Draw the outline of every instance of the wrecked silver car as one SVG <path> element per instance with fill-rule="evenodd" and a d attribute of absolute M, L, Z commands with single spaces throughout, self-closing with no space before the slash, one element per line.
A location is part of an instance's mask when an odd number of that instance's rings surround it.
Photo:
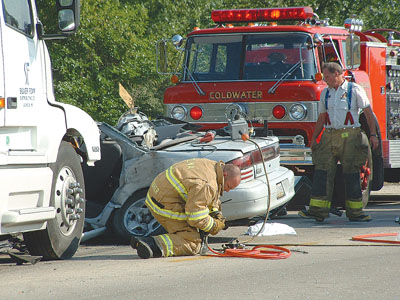
<path fill-rule="evenodd" d="M 278 137 L 273 136 L 254 139 L 259 148 L 254 143 L 240 139 L 240 133 L 248 130 L 247 123 L 239 119 L 229 121 L 228 136 L 216 136 L 211 138 L 204 138 L 205 134 L 191 131 L 190 124 L 173 124 L 166 120 L 149 121 L 144 115 L 131 114 L 131 117 L 127 116 L 115 127 L 102 123 L 98 124 L 102 134 L 102 160 L 84 170 L 86 186 L 87 210 L 83 240 L 87 240 L 104 232 L 107 228 L 111 228 L 122 240 L 129 240 L 130 236 L 147 236 L 161 233 L 163 229 L 153 217 L 145 205 L 145 198 L 148 188 L 156 176 L 174 163 L 185 159 L 201 157 L 238 165 L 242 174 L 241 184 L 235 189 L 225 193 L 221 198 L 223 214 L 229 221 L 265 215 L 270 201 L 269 209 L 273 211 L 285 206 L 294 196 L 294 175 L 292 171 L 280 166 L 279 145 Z M 263 160 L 267 171 L 267 177 L 264 171 Z"/>

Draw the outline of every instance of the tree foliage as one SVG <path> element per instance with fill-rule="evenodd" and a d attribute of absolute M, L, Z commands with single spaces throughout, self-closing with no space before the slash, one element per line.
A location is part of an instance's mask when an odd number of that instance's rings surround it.
<path fill-rule="evenodd" d="M 141 111 L 153 117 L 163 113 L 162 98 L 163 91 L 169 84 L 169 78 L 157 74 L 156 66 L 155 45 L 157 40 L 170 37 L 178 33 L 184 36 L 196 26 L 203 28 L 212 27 L 211 13 L 213 9 L 303 6 L 308 4 L 321 19 L 330 18 L 330 24 L 340 26 L 345 19 L 354 15 L 364 20 L 365 29 L 378 28 L 387 28 L 398 29 L 398 17 L 400 13 L 400 4 L 398 0 L 230 0 L 182 0 L 178 1 L 164 0 L 81 0 L 81 25 L 77 34 L 66 40 L 47 43 L 52 59 L 55 92 L 58 101 L 69 103 L 82 108 L 97 120 L 115 123 L 119 116 L 127 109 L 118 94 L 118 83 L 121 82 L 134 98 Z M 56 32 L 55 0 L 37 0 L 40 18 L 48 32 Z"/>

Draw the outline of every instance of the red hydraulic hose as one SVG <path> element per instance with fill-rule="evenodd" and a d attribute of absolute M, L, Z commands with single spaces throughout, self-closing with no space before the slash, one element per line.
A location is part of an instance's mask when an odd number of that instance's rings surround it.
<path fill-rule="evenodd" d="M 373 234 L 356 236 L 352 237 L 352 240 L 355 241 L 374 242 L 386 243 L 395 244 L 400 244 L 400 241 L 389 240 L 377 239 L 371 239 L 377 237 L 397 236 L 400 234 L 398 233 L 382 233 L 380 234 Z"/>
<path fill-rule="evenodd" d="M 209 254 L 206 256 L 221 257 L 239 257 L 246 258 L 269 259 L 285 259 L 291 256 L 291 251 L 285 248 L 273 245 L 257 245 L 250 249 L 235 249 L 227 248 L 219 252 L 212 249 L 208 244 L 208 236 L 206 236 L 204 241 L 209 250 L 215 254 Z M 261 232 L 265 224 L 269 214 L 271 193 L 269 181 L 264 161 L 263 160 L 263 165 L 268 187 L 268 206 L 265 219 L 263 225 L 259 231 L 256 236 Z M 242 134 L 242 140 L 252 142 L 259 150 L 262 158 L 262 152 L 258 144 L 250 139 L 248 134 Z M 210 137 L 213 138 L 213 137 L 207 135 L 203 137 L 203 141 L 208 142 Z M 273 250 L 266 250 L 268 249 L 275 249 Z"/>
<path fill-rule="evenodd" d="M 291 250 L 282 247 L 271 245 L 258 245 L 250 249 L 225 249 L 224 252 L 218 252 L 214 250 L 209 247 L 207 248 L 216 255 L 209 255 L 207 256 L 224 257 L 239 257 L 246 258 L 269 259 L 285 259 L 291 256 Z M 276 249 L 274 250 L 263 250 L 261 249 Z"/>
<path fill-rule="evenodd" d="M 208 239 L 207 236 L 205 241 L 208 248 L 215 255 L 209 255 L 207 256 L 224 257 L 239 257 L 246 258 L 269 259 L 285 259 L 291 256 L 291 251 L 285 248 L 273 245 L 258 245 L 250 249 L 234 249 L 228 248 L 223 250 L 223 252 L 218 252 L 212 249 L 208 244 Z M 265 224 L 269 214 L 271 192 L 265 164 L 263 160 L 263 165 L 268 187 L 268 195 L 269 197 L 268 202 L 268 206 L 265 219 L 263 225 L 259 231 L 256 236 L 261 232 Z M 250 139 L 248 134 L 242 134 L 242 140 L 252 142 L 259 150 L 262 158 L 262 152 L 258 144 Z M 266 250 L 268 249 L 275 249 L 273 250 Z"/>

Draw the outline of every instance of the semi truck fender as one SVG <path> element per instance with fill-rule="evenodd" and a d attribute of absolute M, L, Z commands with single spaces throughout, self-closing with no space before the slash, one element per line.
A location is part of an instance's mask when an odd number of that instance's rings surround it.
<path fill-rule="evenodd" d="M 95 161 L 100 160 L 101 156 L 100 147 L 100 131 L 95 121 L 85 112 L 79 108 L 68 104 L 62 103 L 56 103 L 64 109 L 67 129 L 67 133 L 68 132 L 79 135 L 83 138 L 86 146 L 87 156 L 87 165 L 93 166 Z"/>

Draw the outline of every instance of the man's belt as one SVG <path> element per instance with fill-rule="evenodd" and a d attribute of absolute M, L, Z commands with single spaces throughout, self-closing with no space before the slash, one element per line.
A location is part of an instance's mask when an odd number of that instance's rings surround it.
<path fill-rule="evenodd" d="M 333 128 L 326 128 L 324 129 L 328 132 L 343 131 L 341 132 L 345 131 L 360 130 L 362 129 L 359 127 L 346 127 L 344 128 L 337 128 L 339 129 Z"/>

